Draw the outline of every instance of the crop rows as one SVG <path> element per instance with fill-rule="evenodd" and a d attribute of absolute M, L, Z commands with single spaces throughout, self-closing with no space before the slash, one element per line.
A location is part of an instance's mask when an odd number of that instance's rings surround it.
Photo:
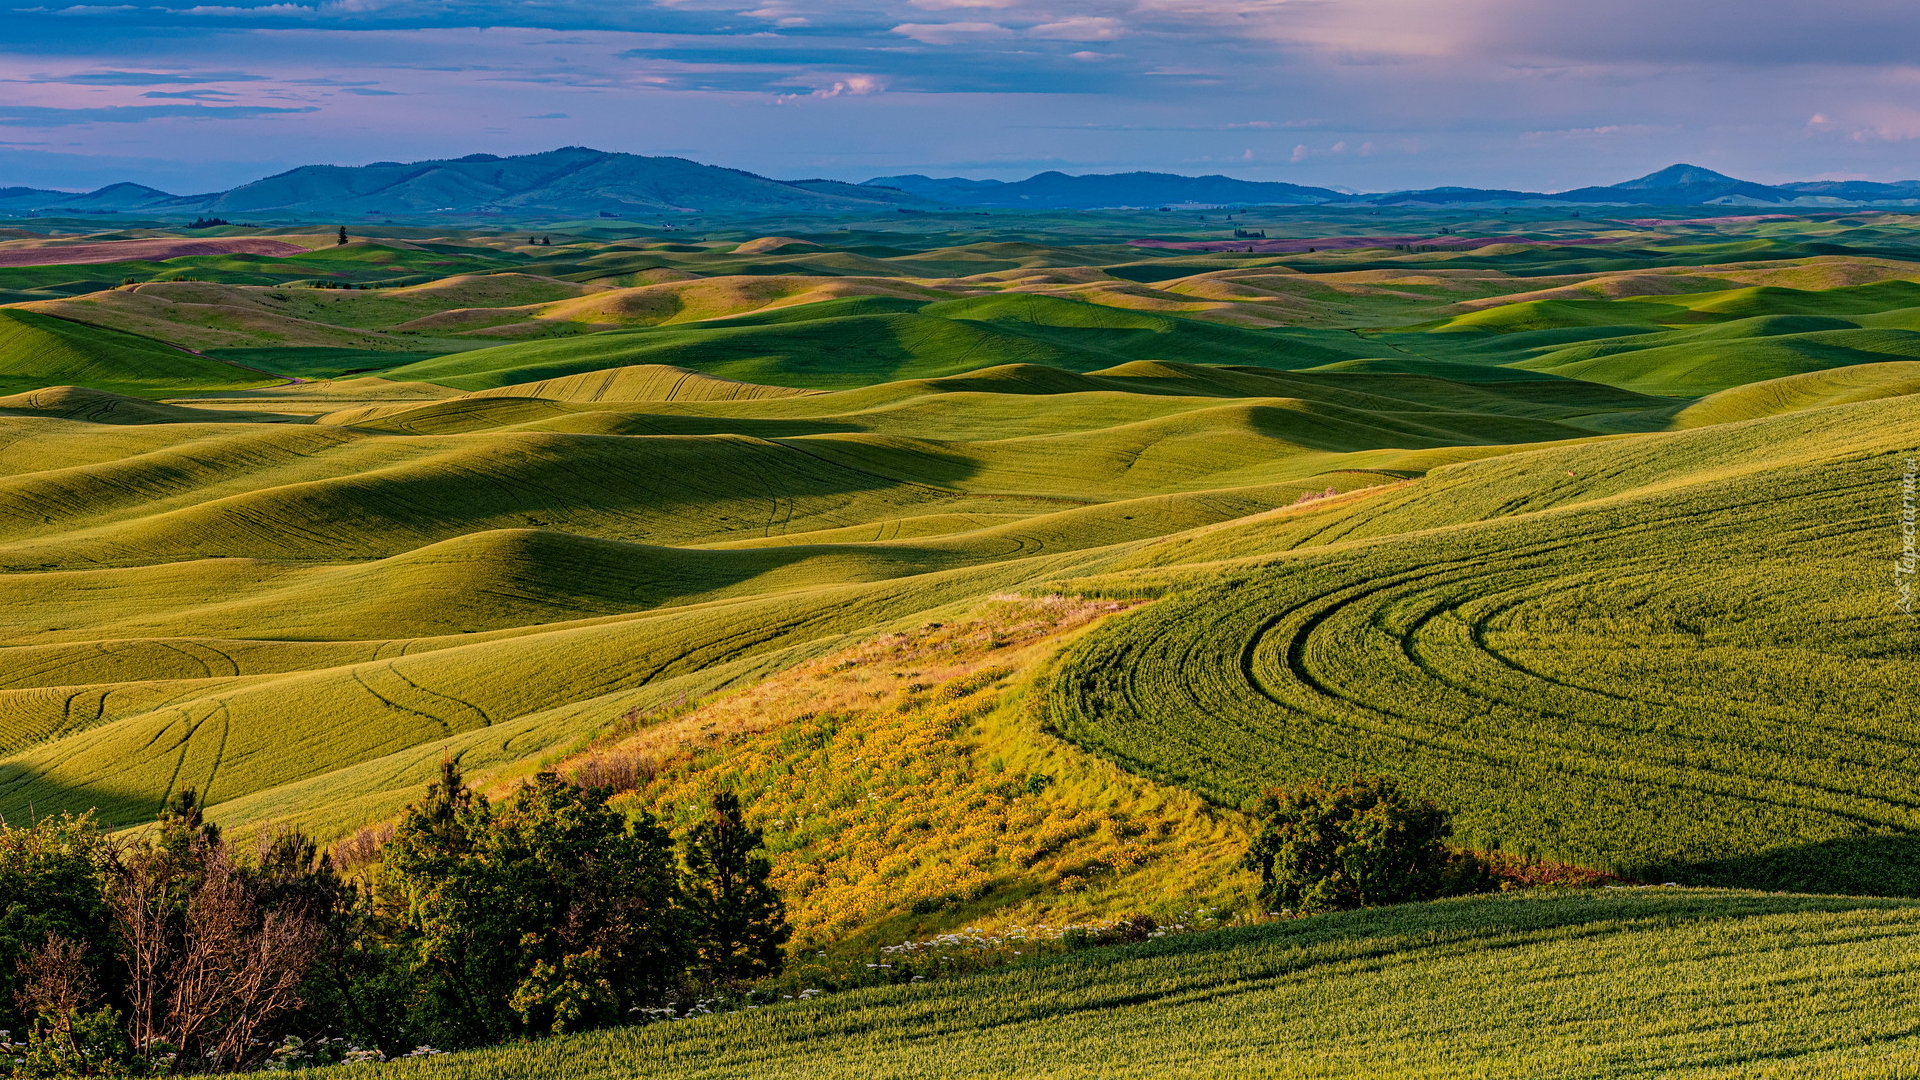
<path fill-rule="evenodd" d="M 1051 704 L 1056 729 L 1139 770 L 1237 804 L 1263 787 L 1325 772 L 1381 771 L 1400 775 L 1458 810 L 1467 842 L 1636 873 L 1876 891 L 1920 889 L 1920 862 L 1898 837 L 1920 826 L 1920 732 L 1906 693 L 1920 670 L 1889 595 L 1874 595 L 1888 535 L 1887 482 L 1896 462 L 1888 455 L 1768 474 L 1275 562 L 1129 615 L 1088 638 L 1061 668 Z M 1881 866 L 1853 865 L 1853 854 L 1876 834 L 1907 853 Z"/>
<path fill-rule="evenodd" d="M 1647 1075 L 1705 1080 L 1810 1080 L 1838 1076 L 1885 1080 L 1912 1076 L 1920 1057 L 1912 1035 L 1920 1010 L 1908 973 L 1920 952 L 1920 914 L 1910 902 L 1701 893 L 1657 888 L 1455 901 L 1161 939 L 1146 945 L 1067 954 L 972 976 L 866 989 L 727 1014 L 378 1066 L 345 1066 L 331 1075 L 369 1080 L 508 1080 L 525 1077 L 796 1080 L 1045 1077 L 1055 1080 L 1183 1077 L 1382 1080 L 1386 1078 L 1588 1080 Z"/>

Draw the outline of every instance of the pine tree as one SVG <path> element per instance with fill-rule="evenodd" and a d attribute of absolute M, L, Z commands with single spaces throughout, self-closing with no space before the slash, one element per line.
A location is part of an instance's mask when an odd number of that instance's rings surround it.
<path fill-rule="evenodd" d="M 344 226 L 340 226 L 338 231 L 336 245 L 344 245 L 348 243 L 348 237 L 347 232 Z"/>
<path fill-rule="evenodd" d="M 783 901 L 768 882 L 771 866 L 764 852 L 763 833 L 745 825 L 737 795 L 729 790 L 714 794 L 709 816 L 693 828 L 687 838 L 685 857 L 689 878 L 686 889 L 688 907 L 693 918 L 699 955 L 715 978 L 738 981 L 776 974 L 783 968 L 783 946 L 791 935 Z"/>
<path fill-rule="evenodd" d="M 429 785 L 426 798 L 414 809 L 413 829 L 440 849 L 450 854 L 464 854 L 471 846 L 471 838 L 464 818 L 474 814 L 476 798 L 484 817 L 487 809 L 484 797 L 477 796 L 466 784 L 456 759 L 449 755 L 442 758 L 439 780 Z"/>

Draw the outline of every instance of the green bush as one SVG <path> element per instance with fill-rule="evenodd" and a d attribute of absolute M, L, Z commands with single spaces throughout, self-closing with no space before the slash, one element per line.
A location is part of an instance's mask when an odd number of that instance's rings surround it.
<path fill-rule="evenodd" d="M 109 911 L 103 897 L 103 870 L 110 858 L 109 844 L 89 815 L 46 820 L 25 828 L 0 824 L 0 1028 L 21 1031 L 34 1016 L 31 1007 L 15 1011 L 27 980 L 21 971 L 30 956 L 51 938 L 82 942 L 104 943 L 112 940 Z M 87 979 L 103 979 L 112 950 L 97 947 L 84 959 Z"/>
<path fill-rule="evenodd" d="M 1323 778 L 1292 789 L 1272 789 L 1261 798 L 1255 812 L 1257 832 L 1243 864 L 1261 875 L 1260 899 L 1271 909 L 1303 913 L 1369 907 L 1430 899 L 1473 883 L 1444 843 L 1452 831 L 1449 813 L 1429 801 L 1410 796 L 1391 777 L 1355 777 L 1340 784 Z"/>

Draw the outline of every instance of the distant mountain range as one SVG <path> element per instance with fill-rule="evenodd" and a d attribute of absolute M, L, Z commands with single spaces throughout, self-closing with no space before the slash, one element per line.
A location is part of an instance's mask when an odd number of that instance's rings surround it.
<path fill-rule="evenodd" d="M 1524 207 L 1638 205 L 1671 206 L 1715 205 L 1796 208 L 1920 205 L 1920 180 L 1893 183 L 1847 182 L 1807 182 L 1768 186 L 1741 180 L 1694 165 L 1677 164 L 1639 178 L 1614 185 L 1550 193 L 1456 187 L 1360 194 L 1290 184 L 1242 181 L 1222 176 L 1187 177 L 1156 172 L 1079 176 L 1050 171 L 1015 183 L 908 175 L 876 178 L 861 186 L 888 186 L 947 205 L 1016 208 L 1088 208 L 1112 206 L 1349 204 L 1358 206 L 1437 207 Z"/>
<path fill-rule="evenodd" d="M 121 184 L 82 194 L 23 188 L 0 189 L 0 211 L 32 210 L 47 213 L 129 212 L 223 216 L 250 215 L 417 216 L 435 214 L 479 214 L 656 217 L 695 213 L 762 214 L 885 211 L 899 203 L 926 208 L 928 202 L 900 191 L 825 180 L 781 181 L 674 157 L 649 157 L 569 147 L 543 153 L 502 158 L 487 154 L 411 163 L 381 162 L 359 167 L 308 165 L 217 193 L 178 196 L 133 184 Z"/>
<path fill-rule="evenodd" d="M 912 175 L 881 177 L 858 184 L 819 179 L 784 181 L 673 157 L 650 157 L 569 147 L 547 152 L 503 158 L 488 154 L 410 163 L 380 162 L 364 166 L 304 166 L 222 192 L 181 196 L 126 182 L 83 193 L 19 187 L 0 188 L 0 212 L 31 215 L 112 213 L 262 217 L 483 215 L 645 218 L 933 211 L 948 208 L 1055 210 L 1161 206 L 1334 205 L 1421 208 L 1624 206 L 1732 206 L 1789 209 L 1920 206 L 1920 182 L 1823 181 L 1762 185 L 1682 163 L 1624 183 L 1549 193 L 1455 187 L 1363 194 L 1293 184 L 1146 172 L 1073 176 L 1051 170 L 1017 182 Z"/>
<path fill-rule="evenodd" d="M 1815 209 L 1825 207 L 1888 206 L 1920 206 L 1920 180 L 1889 183 L 1821 181 L 1766 185 L 1741 180 L 1694 165 L 1676 164 L 1639 178 L 1610 186 L 1585 187 L 1556 193 L 1539 193 L 1450 187 L 1349 197 L 1351 201 L 1379 206 L 1440 207 L 1460 205 L 1513 206 L 1610 205 L 1696 206 L 1704 205 Z"/>
<path fill-rule="evenodd" d="M 1219 175 L 1195 177 L 1149 172 L 1073 176 L 1051 170 L 1017 182 L 955 178 L 934 179 L 919 174 L 876 178 L 859 186 L 897 189 L 939 204 L 998 208 L 1073 209 L 1126 206 L 1195 205 L 1305 205 L 1344 201 L 1351 197 L 1335 190 L 1277 182 L 1244 181 Z"/>

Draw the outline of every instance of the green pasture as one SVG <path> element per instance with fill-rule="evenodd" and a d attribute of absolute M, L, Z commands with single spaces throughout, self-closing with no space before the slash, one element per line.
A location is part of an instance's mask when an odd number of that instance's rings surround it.
<path fill-rule="evenodd" d="M 1639 878 L 1920 896 L 1919 786 L 1920 739 L 1908 721 L 1903 686 L 1915 676 L 1911 616 L 1900 613 L 1889 570 L 1897 545 L 1897 479 L 1920 436 L 1920 401 L 1886 398 L 1686 431 L 1569 444 L 1435 469 L 1424 480 L 1342 508 L 1241 523 L 1165 543 L 1137 564 L 1169 567 L 1157 585 L 1172 595 L 1090 634 L 1061 665 L 1051 698 L 1054 730 L 1133 769 L 1237 805 L 1265 787 L 1331 771 L 1383 771 L 1406 777 L 1459 811 L 1465 843 L 1610 868 Z M 1110 576 L 1115 588 L 1139 588 L 1137 574 Z"/>
<path fill-rule="evenodd" d="M 381 1065 L 340 1066 L 325 1075 L 379 1080 L 565 1077 L 581 1080 L 763 1078 L 1229 1078 L 1609 1080 L 1616 1077 L 1905 1079 L 1920 1070 L 1920 992 L 1911 975 L 1920 958 L 1920 909 L 1911 902 L 1654 888 L 1468 898 L 1283 922 L 1049 957 L 974 975 L 912 984 L 910 963 L 895 959 L 896 984 L 714 1016 Z"/>
<path fill-rule="evenodd" d="M 943 377 L 1000 364 L 1031 363 L 1078 371 L 1098 370 L 1134 360 L 1244 364 L 1288 369 L 1361 358 L 1379 351 L 1351 335 L 1335 331 L 1257 331 L 1037 295 L 1006 295 L 929 303 L 893 298 L 849 298 L 706 322 L 604 332 L 581 338 L 505 345 L 389 369 L 385 377 L 430 381 L 470 391 L 637 364 L 666 364 L 742 381 L 812 388 L 842 388 L 901 379 Z"/>
<path fill-rule="evenodd" d="M 1898 371 L 1804 391 L 1787 381 L 1748 388 L 1749 401 L 1693 406 L 1757 419 L 1663 435 L 1601 435 L 1615 424 L 1670 424 L 1683 403 L 1545 375 L 1470 384 L 1399 371 L 1273 369 L 1136 362 L 1088 374 L 1024 364 L 826 393 L 742 395 L 732 385 L 658 367 L 539 383 L 550 399 L 488 394 L 303 416 L 145 403 L 86 390 L 8 398 L 0 418 L 1 712 L 0 810 L 100 807 L 115 821 L 143 820 L 174 787 L 192 781 L 235 824 L 289 815 L 329 834 L 403 803 L 450 749 L 481 767 L 512 768 L 676 684 L 699 685 L 1000 589 L 1145 587 L 1177 594 L 1088 641 L 1169 619 L 1154 649 L 1207 633 L 1230 651 L 1242 617 L 1374 582 L 1377 595 L 1321 629 L 1332 656 L 1364 663 L 1369 694 L 1413 694 L 1441 709 L 1420 730 L 1494 724 L 1473 718 L 1492 690 L 1453 702 L 1370 637 L 1373 603 L 1454 603 L 1536 589 L 1553 600 L 1544 630 L 1530 607 L 1500 648 L 1654 686 L 1677 695 L 1704 670 L 1635 592 L 1629 620 L 1592 644 L 1572 602 L 1670 557 L 1654 538 L 1689 553 L 1674 598 L 1781 574 L 1842 592 L 1849 549 L 1798 520 L 1857 520 L 1858 461 L 1881 461 L 1915 425 Z M 1501 802 L 1551 768 L 1564 735 L 1503 733 L 1498 764 L 1476 772 L 1387 754 L 1405 735 L 1377 717 L 1340 723 L 1376 739 L 1351 752 L 1309 727 L 1318 757 L 1298 752 L 1288 723 L 1206 707 L 1250 736 L 1208 734 L 1164 761 L 1183 697 L 1153 689 L 1155 744 L 1125 743 L 1126 713 L 1097 701 L 1067 733 L 1139 770 L 1231 801 L 1290 770 L 1364 761 L 1418 770 L 1489 844 L 1641 866 L 1828 843 L 1864 814 L 1871 829 L 1903 828 L 1898 758 L 1837 775 L 1821 755 L 1749 738 L 1755 767 L 1724 746 L 1687 750 L 1706 773 L 1789 768 L 1827 792 L 1745 812 L 1760 831 L 1728 841 L 1737 789 L 1676 825 L 1656 824 L 1663 773 L 1580 779 L 1600 809 L 1512 826 L 1538 807 Z M 1807 660 L 1790 642 L 1810 624 L 1804 606 L 1768 642 L 1708 648 L 1714 671 L 1785 661 L 1768 718 L 1807 705 Z M 1897 677 L 1829 658 L 1819 672 L 1857 692 Z M 1486 665 L 1443 618 L 1421 629 L 1477 674 Z M 1530 715 L 1541 690 L 1518 678 L 1502 717 Z M 1702 724 L 1665 698 L 1641 727 Z M 1830 618 L 1840 642 L 1872 621 L 1842 605 Z M 1801 596 L 1770 584 L 1750 610 L 1783 611 Z M 1211 679 L 1206 645 L 1181 661 L 1182 678 Z M 1149 679 L 1158 661 L 1125 659 L 1107 676 Z M 1658 521 L 1715 521 L 1710 544 Z M 1292 508 L 1304 495 L 1383 491 Z M 1266 705 L 1228 684 L 1236 709 Z M 1555 550 L 1581 549 L 1574 579 Z M 672 400 L 618 400 L 619 386 Z M 1489 774 L 1524 765 L 1524 785 Z M 1630 818 L 1642 833 L 1599 834 Z"/>
<path fill-rule="evenodd" d="M 159 397 L 191 390 L 237 390 L 283 382 L 269 374 L 197 356 L 157 341 L 31 312 L 0 309 L 0 396 L 53 386 L 77 384 L 137 397 Z"/>
<path fill-rule="evenodd" d="M 285 257 L 245 254 L 189 256 L 157 261 L 139 260 L 92 264 L 0 267 L 0 289 L 74 295 L 115 287 L 126 281 L 198 280 L 241 285 L 271 286 L 310 280 L 364 283 L 411 277 L 424 281 L 456 274 L 500 272 L 517 268 L 527 258 L 516 253 L 459 245 L 439 245 L 439 250 L 391 247 L 361 240 L 339 248 L 325 248 Z"/>
<path fill-rule="evenodd" d="M 1474 842 L 1687 881 L 1904 893 L 1916 890 L 1911 743 L 1898 726 L 1905 647 L 1886 602 L 1891 476 L 1915 443 L 1916 286 L 1892 267 L 1853 260 L 1768 261 L 1779 242 L 1706 228 L 1671 248 L 1726 256 L 1647 291 L 1588 296 L 1588 280 L 1443 266 L 1455 253 L 1397 252 L 1407 305 L 1471 299 L 1440 320 L 1365 330 L 1257 329 L 1045 293 L 988 291 L 945 301 L 859 296 L 700 322 L 440 353 L 318 348 L 215 350 L 216 357 L 319 382 L 248 392 L 275 379 L 138 337 L 15 309 L 0 311 L 0 447 L 0 812 L 100 807 L 116 822 L 144 821 L 168 793 L 191 782 L 234 824 L 294 818 L 332 836 L 397 807 L 450 750 L 484 771 L 518 769 L 673 686 L 703 691 L 1001 590 L 1088 589 L 1164 598 L 1091 634 L 1059 669 L 1052 707 L 1057 730 L 1135 770 L 1235 805 L 1265 784 L 1347 766 L 1400 773 L 1457 806 Z M 945 275 L 1154 266 L 1188 276 L 1252 263 L 1096 241 L 800 237 L 559 247 L 535 256 L 419 237 L 265 261 L 346 272 L 443 274 L 418 288 L 261 291 L 294 318 L 388 329 L 430 312 L 565 300 L 608 272 L 680 271 Z M 1595 258 L 1598 248 L 1527 249 L 1487 258 Z M 1314 274 L 1326 297 L 1386 279 Z M 1525 226 L 1549 238 L 1577 231 L 1534 215 Z M 1261 264 L 1289 280 L 1305 277 L 1290 257 Z M 1502 305 L 1488 298 L 1541 287 L 1552 294 Z"/>
<path fill-rule="evenodd" d="M 1028 363 L 1086 372 L 1139 360 L 1255 366 L 1281 370 L 1324 369 L 1431 374 L 1469 383 L 1557 376 L 1658 397 L 1696 398 L 1732 387 L 1815 371 L 1908 359 L 1920 353 L 1920 284 L 1891 280 L 1823 290 L 1770 286 L 1618 300 L 1533 300 L 1487 307 L 1421 326 L 1360 332 L 1298 328 L 1254 329 L 1030 293 L 933 302 L 877 297 L 834 300 L 721 319 L 480 348 L 379 369 L 386 376 L 480 390 L 634 365 L 664 364 L 754 383 L 832 390 L 901 379 L 946 377 L 993 365 Z"/>
<path fill-rule="evenodd" d="M 1423 376 L 1132 364 L 1090 376 L 1030 365 L 826 394 L 729 397 L 716 390 L 673 401 L 561 400 L 490 396 L 359 408 L 314 419 L 131 402 L 98 392 L 11 401 L 0 467 L 0 598 L 0 687 L 12 760 L 0 766 L 0 806 L 101 807 L 115 820 L 139 819 L 188 776 L 230 821 L 287 809 L 288 792 L 329 791 L 304 807 L 301 818 L 328 831 L 403 800 L 449 746 L 504 766 L 566 739 L 584 714 L 604 723 L 663 681 L 909 618 L 931 607 L 1084 572 L 1161 538 L 1287 507 L 1306 496 L 1391 484 L 1447 460 L 1510 450 L 1505 438 L 1590 438 L 1570 423 L 1596 404 L 1532 400 L 1564 379 L 1471 387 Z M 689 374 L 657 372 L 615 385 L 684 387 Z M 607 383 L 552 388 L 594 400 Z M 1630 412 L 1645 401 L 1597 387 Z M 510 723 L 528 733 L 499 742 Z"/>
<path fill-rule="evenodd" d="M 1381 346 L 1451 364 L 1492 366 L 1568 377 L 1653 395 L 1696 398 L 1743 385 L 1824 370 L 1905 360 L 1920 354 L 1920 284 L 1905 280 L 1819 290 L 1773 286 L 1613 300 L 1534 300 L 1483 308 L 1431 324 L 1371 335 Z"/>
<path fill-rule="evenodd" d="M 1611 870 L 1646 886 L 1486 895 L 1048 955 L 964 977 L 916 982 L 906 959 L 888 984 L 717 1016 L 349 1070 L 363 1077 L 1460 1077 L 1920 1078 L 1920 738 L 1910 708 L 1920 660 L 1899 589 L 1901 483 L 1920 444 L 1920 274 L 1903 214 L 1771 222 L 1575 219 L 1557 212 L 1267 210 L 964 215 L 646 235 L 637 225 L 585 223 L 547 249 L 500 232 L 405 229 L 300 256 L 0 269 L 0 300 L 27 300 L 158 278 L 198 278 L 54 306 L 140 333 L 0 306 L 0 816 L 96 811 L 112 827 L 139 826 L 188 786 L 240 834 L 290 824 L 336 840 L 416 799 L 447 756 L 493 787 L 668 710 L 738 689 L 771 696 L 815 675 L 796 666 L 858 644 L 865 656 L 996 608 L 996 597 L 1061 593 L 1136 600 L 1009 678 L 1007 708 L 1047 755 L 1100 754 L 1102 774 L 1182 800 L 1226 829 L 1262 789 L 1332 772 L 1390 773 L 1456 813 L 1457 844 Z M 1259 255 L 1130 247 L 1144 237 L 1410 235 L 1446 225 L 1457 235 L 1520 235 L 1537 243 Z M 719 297 L 672 311 L 747 315 L 630 329 L 676 281 Z M 544 340 L 496 344 L 534 305 L 575 301 L 581 318 Z M 810 304 L 766 276 L 896 279 Z M 185 326 L 253 345 L 191 352 L 157 340 Z M 833 692 L 885 699 L 877 669 Z"/>

